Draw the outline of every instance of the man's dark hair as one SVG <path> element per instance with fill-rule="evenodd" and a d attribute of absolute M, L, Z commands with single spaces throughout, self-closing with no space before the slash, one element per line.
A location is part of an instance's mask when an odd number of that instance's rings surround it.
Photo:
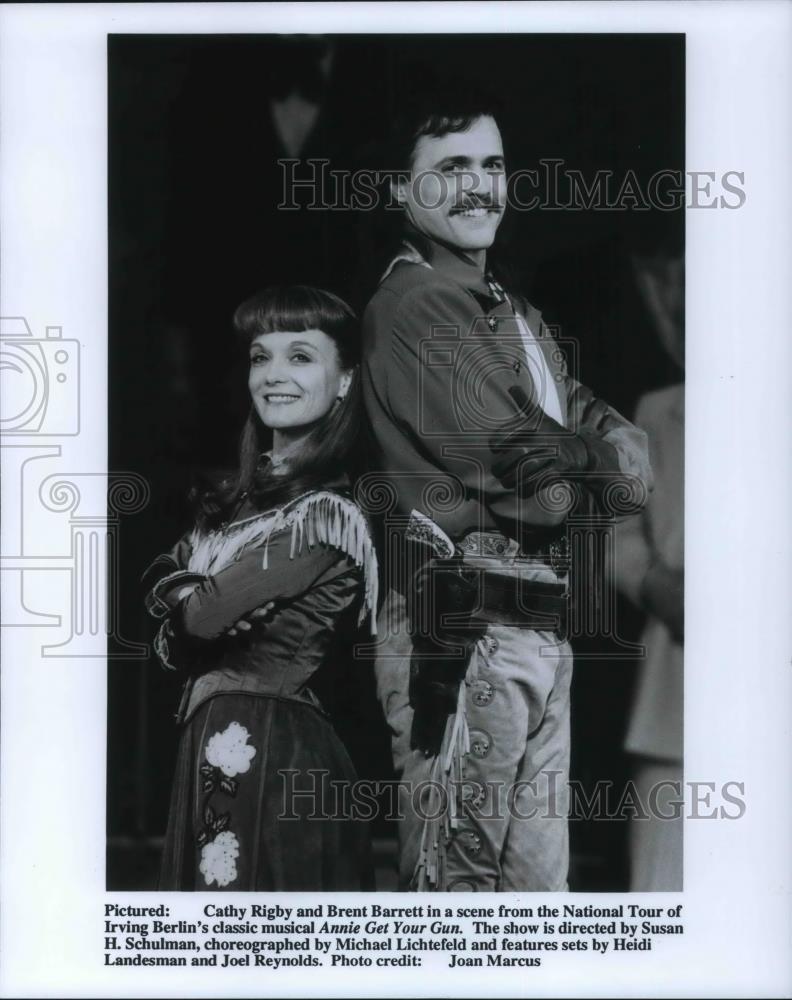
<path fill-rule="evenodd" d="M 394 206 L 391 199 L 391 182 L 397 175 L 410 172 L 416 144 L 422 136 L 440 137 L 450 133 L 467 131 L 480 117 L 494 117 L 497 121 L 503 112 L 503 104 L 485 89 L 465 78 L 458 78 L 439 83 L 416 71 L 412 92 L 402 97 L 399 112 L 386 140 L 371 144 L 369 156 L 380 172 L 379 184 L 380 198 L 377 211 L 365 213 L 361 234 L 361 243 L 365 247 L 355 282 L 354 302 L 362 310 L 374 292 L 385 268 L 402 242 L 404 234 L 404 213 Z M 506 277 L 501 271 L 499 277 Z"/>
<path fill-rule="evenodd" d="M 449 134 L 468 130 L 477 119 L 487 116 L 497 119 L 503 109 L 501 102 L 493 95 L 469 81 L 457 80 L 429 92 L 425 91 L 408 100 L 397 118 L 391 133 L 388 168 L 392 170 L 405 170 L 411 167 L 416 144 L 422 136 L 439 137 Z"/>

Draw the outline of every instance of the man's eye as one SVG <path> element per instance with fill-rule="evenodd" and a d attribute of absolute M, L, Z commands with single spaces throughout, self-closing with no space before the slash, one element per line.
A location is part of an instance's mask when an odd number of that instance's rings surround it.
<path fill-rule="evenodd" d="M 455 163 L 445 165 L 442 169 L 442 173 L 454 174 L 460 172 L 464 169 L 461 164 Z"/>

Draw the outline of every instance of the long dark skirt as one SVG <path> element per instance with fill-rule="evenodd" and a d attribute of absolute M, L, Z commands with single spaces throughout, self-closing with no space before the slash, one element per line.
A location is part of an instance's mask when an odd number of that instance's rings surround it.
<path fill-rule="evenodd" d="M 246 694 L 221 694 L 202 704 L 185 726 L 178 753 L 160 879 L 161 890 L 296 891 L 357 891 L 374 889 L 367 823 L 350 816 L 351 786 L 357 779 L 351 760 L 327 718 L 308 703 Z"/>

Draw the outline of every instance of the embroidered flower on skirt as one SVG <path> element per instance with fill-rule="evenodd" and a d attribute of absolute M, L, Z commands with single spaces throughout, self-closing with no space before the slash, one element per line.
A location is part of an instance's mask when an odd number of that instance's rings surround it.
<path fill-rule="evenodd" d="M 241 773 L 246 773 L 250 768 L 251 759 L 256 755 L 256 750 L 253 746 L 246 744 L 250 734 L 245 727 L 236 722 L 231 722 L 227 728 L 221 733 L 215 733 L 208 742 L 205 751 L 206 759 L 211 765 L 220 769 L 226 777 L 232 778 Z"/>
<path fill-rule="evenodd" d="M 201 853 L 200 871 L 207 885 L 216 882 L 219 887 L 225 887 L 237 878 L 236 860 L 239 854 L 239 843 L 235 834 L 229 830 L 220 833 L 211 841 L 203 846 Z"/>

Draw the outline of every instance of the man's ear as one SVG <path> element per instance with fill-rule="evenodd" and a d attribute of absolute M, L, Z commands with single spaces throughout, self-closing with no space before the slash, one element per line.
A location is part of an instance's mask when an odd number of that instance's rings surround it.
<path fill-rule="evenodd" d="M 390 180 L 391 197 L 399 205 L 404 206 L 407 202 L 407 192 L 410 181 L 407 177 L 400 176 L 399 178 Z"/>

